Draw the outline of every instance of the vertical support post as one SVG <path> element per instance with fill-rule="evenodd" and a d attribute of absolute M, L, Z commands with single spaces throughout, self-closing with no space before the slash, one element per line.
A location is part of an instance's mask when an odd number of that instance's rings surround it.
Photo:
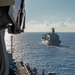
<path fill-rule="evenodd" d="M 1 30 L 0 31 L 0 61 L 1 65 L 0 63 L 1 67 L 1 73 L 0 71 L 1 75 L 8 75 L 9 73 L 9 63 L 8 56 L 6 50 L 4 37 L 5 35 L 5 29 Z"/>
<path fill-rule="evenodd" d="M 11 36 L 11 52 L 13 56 L 13 36 Z"/>

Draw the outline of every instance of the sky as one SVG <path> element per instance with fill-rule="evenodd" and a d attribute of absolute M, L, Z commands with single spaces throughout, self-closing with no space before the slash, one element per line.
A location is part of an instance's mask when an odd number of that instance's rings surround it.
<path fill-rule="evenodd" d="M 25 0 L 26 17 L 26 27 L 25 31 L 28 32 L 48 32 L 52 30 L 50 29 L 54 27 L 57 32 L 75 32 L 75 0 Z"/>

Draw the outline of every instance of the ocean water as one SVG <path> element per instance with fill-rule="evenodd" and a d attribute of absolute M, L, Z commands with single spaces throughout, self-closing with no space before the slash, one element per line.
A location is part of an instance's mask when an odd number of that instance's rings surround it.
<path fill-rule="evenodd" d="M 48 74 L 48 72 L 56 72 L 57 75 L 75 75 L 75 33 L 58 33 L 59 37 L 60 35 L 60 40 L 62 41 L 60 45 L 61 46 L 50 46 L 44 45 L 40 42 L 42 42 L 41 37 L 42 37 L 42 33 L 22 33 L 24 34 L 14 35 L 13 38 L 13 59 L 14 57 L 16 61 L 21 61 L 22 59 L 24 63 L 29 63 L 32 68 L 35 67 L 36 67 L 39 73 L 42 73 L 42 70 L 45 69 L 45 74 Z M 11 44 L 10 35 L 7 36 L 6 34 L 6 46 L 8 51 L 10 52 L 11 46 L 10 48 Z"/>

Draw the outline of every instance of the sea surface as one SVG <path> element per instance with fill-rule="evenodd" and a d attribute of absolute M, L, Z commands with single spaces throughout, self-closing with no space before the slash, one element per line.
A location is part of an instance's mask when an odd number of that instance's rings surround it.
<path fill-rule="evenodd" d="M 16 61 L 21 61 L 21 60 L 25 63 L 29 63 L 31 67 L 31 68 L 36 67 L 39 73 L 41 74 L 43 69 L 45 69 L 45 73 L 46 75 L 50 72 L 54 72 L 58 75 L 75 75 L 75 33 L 58 33 L 59 37 L 60 35 L 60 40 L 62 41 L 60 45 L 61 46 L 48 46 L 41 43 L 42 42 L 41 38 L 43 33 L 29 33 L 28 32 L 21 34 L 17 35 L 13 35 L 13 59 L 14 57 Z M 11 52 L 11 39 L 10 35 L 6 35 L 6 47 L 9 52 Z"/>

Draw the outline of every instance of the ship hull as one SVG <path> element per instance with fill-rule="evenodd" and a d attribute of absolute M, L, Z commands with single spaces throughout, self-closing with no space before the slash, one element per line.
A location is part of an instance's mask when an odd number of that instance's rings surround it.
<path fill-rule="evenodd" d="M 59 46 L 61 42 L 60 40 L 58 41 L 54 41 L 43 39 L 42 40 L 42 44 L 48 45 L 52 45 Z"/>

